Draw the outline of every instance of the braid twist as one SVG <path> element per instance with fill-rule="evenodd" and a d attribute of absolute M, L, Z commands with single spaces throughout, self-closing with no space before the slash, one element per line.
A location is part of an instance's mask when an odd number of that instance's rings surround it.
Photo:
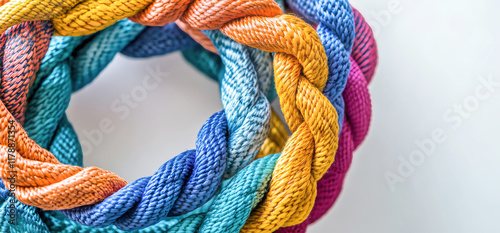
<path fill-rule="evenodd" d="M 314 207 L 307 220 L 300 224 L 286 228 L 281 228 L 278 232 L 282 233 L 289 232 L 298 233 L 305 232 L 308 225 L 316 221 L 328 211 L 337 199 L 342 189 L 344 179 L 351 163 L 354 151 L 366 137 L 370 123 L 371 115 L 371 103 L 368 85 L 373 76 L 377 62 L 377 50 L 373 34 L 371 29 L 362 16 L 354 7 L 353 10 L 356 27 L 356 35 L 352 49 L 351 60 L 352 67 L 346 85 L 343 96 L 346 101 L 344 124 L 339 140 L 339 147 L 335 162 L 325 175 L 318 182 L 318 194 L 316 198 Z"/>

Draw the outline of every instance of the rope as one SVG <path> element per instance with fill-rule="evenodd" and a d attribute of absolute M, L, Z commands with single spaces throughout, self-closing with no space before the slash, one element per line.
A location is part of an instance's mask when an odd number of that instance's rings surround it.
<path fill-rule="evenodd" d="M 264 77 L 265 72 L 262 72 L 266 70 L 267 69 L 261 69 L 257 68 L 258 72 L 259 70 L 261 71 L 257 73 L 261 73 L 260 77 Z M 249 50 L 252 51 L 254 51 L 258 53 L 262 53 L 263 52 L 253 49 Z M 235 51 L 230 50 L 232 51 L 227 51 L 227 53 L 232 54 L 234 54 Z M 229 39 L 225 39 L 221 38 L 223 39 L 221 43 L 225 43 L 223 41 Z M 233 46 L 228 46 L 228 47 L 232 48 L 236 48 Z M 79 231 L 82 231 L 84 229 L 79 229 Z M 256 56 L 250 56 L 251 58 Z M 233 70 L 238 70 L 236 69 L 230 69 Z M 262 56 L 260 57 L 264 57 L 266 56 Z M 240 63 L 242 62 L 238 62 L 236 63 Z M 236 50 L 237 52 L 237 49 L 233 49 Z M 270 58 L 269 56 L 266 57 Z M 240 47 L 242 46 L 240 45 L 239 45 Z M 268 64 L 270 63 L 268 62 L 267 62 Z M 231 42 L 234 43 L 236 42 Z M 244 57 L 243 54 L 242 56 Z M 252 54 L 251 52 L 250 54 Z M 263 64 L 265 64 L 264 62 Z M 268 68 L 267 70 L 269 70 Z M 112 229 L 114 229 L 113 227 Z M 161 223 L 160 224 L 161 226 Z"/>
<path fill-rule="evenodd" d="M 59 51 L 64 49 L 53 49 L 49 51 L 49 55 L 47 55 L 48 59 L 45 60 L 52 60 L 54 57 L 57 61 L 57 58 L 65 57 L 64 52 Z M 58 46 L 54 46 L 54 44 L 59 44 L 61 44 L 71 48 L 77 47 L 79 45 L 67 42 L 72 40 L 57 40 L 55 38 L 56 43 L 55 43 L 54 42 L 52 47 L 60 48 Z M 46 62 L 42 64 L 42 68 L 44 65 L 45 67 L 50 66 L 51 63 Z M 44 88 L 37 88 L 38 92 L 43 92 Z M 71 49 L 67 50 L 66 54 L 72 54 Z M 97 43 L 101 43 L 107 40 L 102 40 L 104 41 L 97 41 Z M 39 116 L 44 114 L 37 114 L 33 117 Z M 42 74 L 48 72 L 43 72 L 43 69 L 40 73 Z M 161 37 L 155 36 L 154 38 L 163 38 Z M 53 54 L 57 56 L 50 56 L 50 54 Z M 122 27 L 122 29 L 127 29 L 126 27 Z M 45 135 L 49 135 L 52 133 L 47 133 L 49 134 L 43 134 Z M 43 113 L 43 111 L 41 111 L 37 113 Z M 65 158 L 63 157 L 58 159 L 60 159 L 60 160 Z M 264 77 L 264 74 L 259 76 Z M 132 43 L 128 45 L 132 45 L 135 43 Z M 40 78 L 36 80 L 43 80 Z M 50 112 L 50 114 L 55 114 L 52 112 Z M 95 47 L 93 46 L 86 46 L 89 47 Z M 47 91 L 43 93 L 47 94 Z M 33 107 L 33 104 L 29 106 Z M 169 40 L 165 40 L 164 42 L 168 41 Z M 166 32 L 168 33 L 166 34 L 172 34 L 170 33 Z M 67 46 L 69 45 L 74 45 L 72 46 Z M 167 29 L 169 28 L 165 28 L 163 29 Z M 57 43 L 57 41 L 61 42 Z M 165 47 L 161 47 L 159 48 L 163 48 Z M 42 128 L 45 129 L 46 127 Z M 64 46 L 61 47 L 64 48 Z M 64 59 L 65 58 L 61 59 L 64 60 Z M 75 59 L 78 60 L 80 59 Z M 53 68 L 48 68 L 51 69 Z M 58 143 L 53 143 L 56 144 Z"/>
<path fill-rule="evenodd" d="M 315 206 L 308 219 L 300 225 L 288 228 L 280 229 L 280 231 L 291 232 L 303 232 L 308 224 L 313 222 L 321 216 L 331 207 L 338 196 L 342 187 L 342 183 L 352 158 L 352 151 L 359 145 L 366 135 L 369 124 L 371 113 L 369 102 L 369 94 L 365 84 L 359 79 L 362 78 L 369 82 L 373 75 L 377 61 L 377 53 L 372 31 L 361 15 L 356 9 L 352 8 L 355 18 L 356 32 L 356 36 L 352 50 L 352 56 L 351 61 L 353 68 L 348 80 L 348 90 L 344 91 L 344 96 L 349 99 L 348 111 L 346 114 L 352 119 L 357 119 L 359 120 L 351 120 L 347 119 L 343 122 L 350 128 L 341 134 L 341 143 L 339 145 L 339 155 L 327 174 L 318 183 L 318 195 L 315 202 Z M 275 153 L 279 152 L 282 145 L 280 140 L 274 140 L 271 146 Z M 281 139 L 287 137 L 286 132 L 283 134 L 277 131 L 272 128 L 268 139 L 273 138 L 273 133 Z M 185 56 L 191 62 L 198 62 L 195 56 Z M 210 65 L 207 63 L 194 65 L 199 69 Z M 364 76 L 360 76 L 358 64 L 362 69 Z M 262 150 L 266 150 L 266 141 Z M 266 154 L 259 153 L 259 158 Z M 358 89 L 353 90 L 353 85 Z M 195 51 L 198 54 L 202 51 Z M 272 126 L 279 124 L 272 123 Z M 359 119 L 364 119 L 365 121 L 360 121 Z M 353 141 L 353 143 L 344 143 Z M 277 147 L 275 142 L 278 142 Z M 354 82 L 357 84 L 350 84 Z"/>
<path fill-rule="evenodd" d="M 365 77 L 370 78 L 373 73 L 376 62 L 376 49 L 373 43 L 374 42 L 370 31 L 370 33 L 366 32 L 370 30 L 366 23 L 360 19 L 360 14 L 355 10 L 353 10 L 355 14 L 356 18 L 356 32 L 357 30 L 356 38 L 354 44 L 352 57 L 359 57 L 359 59 L 355 59 L 361 64 L 362 64 L 364 60 L 365 73 Z M 317 201 L 314 209 L 310 216 L 317 212 L 318 208 L 316 206 L 321 206 L 321 201 L 326 201 L 321 198 L 321 194 L 325 193 L 329 200 L 334 200 L 337 196 L 332 197 L 331 193 L 325 191 L 330 190 L 335 190 L 339 185 L 331 182 L 324 185 L 325 181 L 332 181 L 327 177 L 336 177 L 337 173 L 341 174 L 346 172 L 348 165 L 344 165 L 344 158 L 346 153 L 342 153 L 343 157 L 339 157 L 340 161 L 338 160 L 335 162 L 329 172 L 320 180 L 318 184 L 324 183 L 319 186 Z M 361 89 L 367 85 L 359 85 L 360 88 L 355 91 L 352 90 L 352 86 L 353 80 L 360 77 L 357 71 L 358 67 L 354 60 L 351 61 L 353 65 L 353 69 L 351 72 L 350 80 L 347 84 L 347 89 L 344 93 L 344 95 L 348 101 L 352 100 L 353 93 L 357 93 L 357 95 L 361 95 L 361 97 L 355 97 L 357 98 L 366 100 L 366 98 L 363 98 L 365 93 L 368 94 L 367 90 Z M 349 111 L 348 107 L 346 114 L 350 116 L 352 119 L 356 119 L 356 111 Z M 360 106 L 362 107 L 366 105 L 367 101 L 359 101 L 359 104 L 353 103 L 347 106 Z M 202 64 L 196 66 L 197 68 L 210 67 L 215 66 L 211 65 Z M 200 61 L 195 59 L 189 59 L 192 58 L 197 58 L 194 56 L 187 56 L 188 60 L 192 62 L 195 61 Z M 294 227 L 292 228 L 286 228 L 284 229 L 295 229 L 290 232 L 297 232 L 301 228 Z M 358 115 L 364 116 L 362 112 L 368 110 L 369 104 L 366 108 L 361 108 L 361 114 Z M 346 148 L 345 144 L 340 144 L 339 151 L 346 151 L 341 148 Z M 355 120 L 352 127 L 356 128 L 360 128 Z M 362 139 L 364 135 L 360 137 L 358 136 L 357 142 L 359 144 Z M 350 129 L 347 131 L 351 133 L 345 133 L 340 135 L 352 135 L 351 130 Z M 183 53 L 186 55 L 194 54 L 199 55 L 199 53 Z M 333 179 L 336 181 L 342 181 L 343 177 L 339 179 Z M 362 124 L 367 127 L 369 122 Z M 329 207 L 329 205 L 326 209 L 324 205 L 323 208 L 326 211 Z M 373 61 L 371 63 L 365 62 L 369 60 Z M 310 222 L 311 217 L 306 221 Z M 361 53 L 360 54 L 361 49 L 365 52 Z M 371 72 L 371 75 L 367 74 L 367 72 Z M 345 122 L 349 122 L 347 118 Z M 368 118 L 363 118 L 369 120 L 369 116 Z M 351 156 L 352 156 L 352 151 L 350 152 Z M 354 87 L 358 87 L 356 84 Z M 340 183 L 340 189 L 342 184 Z M 370 111 L 367 112 L 369 115 Z M 367 52 L 367 50 L 372 50 Z M 271 130 L 270 134 L 273 132 Z M 344 169 L 339 169 L 343 167 Z"/>
<path fill-rule="evenodd" d="M 50 22 L 46 21 L 35 21 L 20 24 L 13 27 L 8 30 L 0 36 L 0 66 L 2 82 L 0 84 L 1 88 L 0 97 L 13 112 L 13 116 L 20 122 L 24 122 L 25 104 L 27 97 L 27 91 L 34 78 L 38 65 L 49 45 L 50 38 L 53 32 Z M 41 228 L 38 226 L 45 226 L 43 222 L 40 218 L 35 207 L 24 205 L 20 203 L 11 195 L 9 190 L 4 187 L 1 190 L 0 198 L 2 205 L 0 209 L 0 232 L 10 232 L 14 231 L 23 232 L 36 232 Z M 2 133 L 9 129 L 1 128 Z M 14 208 L 17 213 L 11 213 Z M 48 231 L 47 226 L 42 229 Z M 17 219 L 13 225 L 13 219 Z M 4 139 L 8 141 L 8 137 Z"/>
<path fill-rule="evenodd" d="M 199 209 L 198 213 L 193 213 L 181 219 L 177 218 L 167 218 L 152 226 L 131 232 L 142 233 L 151 233 L 149 232 L 163 233 L 167 232 L 172 233 L 199 232 L 230 233 L 237 232 L 245 222 L 247 216 L 252 208 L 258 204 L 266 193 L 266 187 L 270 180 L 277 160 L 279 155 L 275 154 L 254 161 L 235 175 L 234 177 L 227 181 L 220 192 L 215 196 L 213 200 Z M 64 218 L 56 212 L 46 212 L 41 215 L 43 219 L 52 232 L 67 233 L 80 232 L 85 233 L 89 232 L 93 233 L 102 232 L 117 233 L 130 232 L 117 229 L 115 225 L 104 228 L 91 228 L 86 226 L 80 225 L 73 221 Z"/>
<path fill-rule="evenodd" d="M 226 65 L 226 69 L 232 72 L 224 72 L 223 68 L 220 73 L 221 75 L 222 97 L 226 113 L 231 112 L 238 113 L 230 116 L 232 114 L 226 114 L 230 122 L 229 127 L 229 150 L 234 157 L 240 159 L 247 157 L 252 159 L 256 152 L 251 152 L 252 148 L 261 144 L 267 133 L 266 121 L 268 121 L 269 104 L 262 93 L 257 93 L 257 81 L 256 74 L 250 72 L 252 69 L 250 61 L 244 63 L 245 55 L 241 55 L 242 59 L 234 59 L 233 55 L 232 60 L 227 58 Z M 93 207 L 79 209 L 68 214 L 69 211 L 64 211 L 69 218 L 81 223 L 97 227 L 101 227 L 109 225 L 119 214 L 115 213 L 125 212 L 112 205 L 102 205 L 102 208 Z M 226 53 L 234 54 L 235 51 L 242 51 L 242 46 L 232 41 L 233 44 L 224 44 L 233 50 Z M 107 219 L 106 224 L 96 224 L 94 219 Z M 120 228 L 125 229 L 125 221 L 123 225 L 118 225 Z M 266 64 L 270 64 L 271 58 L 269 55 L 269 60 Z M 231 125 L 231 122 L 236 122 L 237 125 Z M 189 197 L 186 202 L 195 197 Z M 245 81 L 240 78 L 245 76 Z M 109 197 L 103 202 L 108 202 Z M 245 139 L 246 143 L 240 143 Z M 183 200 L 179 197 L 178 202 Z M 240 164 L 245 164 L 248 162 L 244 162 Z M 263 122 L 257 124 L 255 122 Z M 137 229 L 141 227 L 133 227 Z"/>
<path fill-rule="evenodd" d="M 26 103 L 28 88 L 33 80 L 34 74 L 38 68 L 41 60 L 47 49 L 52 33 L 50 23 L 45 22 L 41 23 L 23 23 L 13 29 L 11 33 L 8 32 L 3 35 L 0 43 L 0 47 L 5 47 L 0 52 L 0 58 L 3 58 L 3 63 L 0 67 L 3 69 L 2 76 L 2 82 L 0 85 L 0 96 L 6 103 L 6 107 L 8 107 L 15 118 L 22 123 L 24 122 L 24 112 L 26 108 Z M 26 67 L 22 70 L 17 68 L 19 66 Z M 26 53 L 28 57 L 20 57 L 25 55 Z M 24 50 L 19 51 L 20 47 Z"/>
<path fill-rule="evenodd" d="M 55 53 L 58 54 L 60 53 Z M 54 51 L 53 49 L 52 51 Z M 41 73 L 43 73 L 42 71 Z M 75 45 L 75 47 L 76 47 L 76 46 Z"/>
<path fill-rule="evenodd" d="M 257 47 L 280 52 L 290 52 L 297 56 L 298 60 L 294 60 L 293 56 L 280 53 L 276 53 L 276 58 L 284 60 L 275 62 L 279 65 L 283 64 L 288 66 L 290 70 L 294 70 L 295 79 L 292 81 L 298 84 L 290 89 L 282 90 L 278 90 L 289 99 L 282 100 L 285 106 L 288 106 L 290 111 L 288 118 L 292 127 L 292 131 L 297 131 L 296 136 L 291 138 L 302 141 L 301 136 L 309 140 L 306 144 L 305 150 L 311 154 L 310 158 L 311 162 L 313 157 L 318 160 L 312 169 L 312 173 L 311 178 L 317 180 L 326 170 L 333 160 L 333 154 L 336 146 L 331 144 L 336 141 L 336 127 L 329 122 L 321 122 L 312 124 L 316 117 L 323 118 L 335 116 L 335 111 L 322 96 L 318 94 L 319 101 L 315 107 L 323 107 L 319 117 L 310 111 L 312 107 L 308 105 L 310 103 L 295 103 L 296 96 L 303 97 L 312 93 L 318 93 L 323 87 L 322 81 L 327 77 L 320 74 L 318 79 L 315 74 L 320 64 L 309 66 L 307 65 L 311 54 L 318 56 L 315 51 L 321 50 L 319 45 L 318 47 L 312 46 L 305 40 L 308 45 L 310 50 L 293 51 L 289 46 L 297 48 L 305 45 L 302 41 L 292 40 L 295 44 L 286 44 L 281 41 L 275 41 L 273 45 L 262 45 L 260 41 L 253 38 L 240 38 L 241 31 L 249 35 L 247 24 L 253 24 L 262 26 L 257 31 L 257 35 L 265 35 L 269 29 L 268 25 L 276 25 L 280 26 L 288 24 L 283 19 L 297 20 L 287 16 L 283 16 L 279 18 L 265 19 L 250 17 L 234 20 L 230 23 L 223 26 L 221 30 L 234 39 Z M 291 37 L 290 33 L 293 33 L 293 38 L 300 38 L 303 34 L 297 35 L 296 32 L 282 31 L 277 34 L 283 34 L 285 38 Z M 307 193 L 315 188 L 313 182 L 309 190 L 298 190 L 299 195 L 301 193 L 311 196 Z M 300 76 L 300 63 L 304 64 L 303 74 L 307 77 Z M 311 29 L 305 26 L 306 35 L 314 34 Z M 195 24 L 192 18 L 182 18 L 190 24 Z M 320 61 L 324 61 L 324 57 L 313 57 L 313 60 Z M 308 84 L 307 78 L 316 85 Z M 316 150 L 316 155 L 313 156 L 313 150 Z M 297 211 L 301 214 L 308 211 Z M 296 159 L 294 154 L 290 159 Z M 215 21 L 213 27 L 218 26 Z M 290 149 L 291 154 L 296 152 Z M 288 83 L 280 83 L 285 86 Z M 285 77 L 278 77 L 279 80 Z M 285 155 L 288 149 L 285 148 Z M 201 28 L 201 24 L 196 26 Z M 280 71 L 279 66 L 276 70 Z M 326 135 L 326 139 L 322 138 Z"/>
<path fill-rule="evenodd" d="M 19 0 L 12 0 L 0 7 L 0 33 L 10 27 L 25 21 L 50 20 L 54 23 L 55 35 L 64 36 L 76 36 L 87 35 L 103 29 L 126 17 L 130 17 L 135 22 L 152 26 L 162 26 L 180 19 L 208 27 L 203 29 L 215 29 L 227 22 L 245 16 L 266 16 L 271 17 L 281 14 L 279 6 L 272 1 L 264 0 L 249 2 L 244 0 L 234 1 L 226 0 L 222 1 L 202 0 L 204 1 L 182 0 L 157 1 L 149 0 L 128 1 L 124 0 L 115 1 L 103 0 L 47 0 L 43 1 Z M 207 14 L 214 13 L 213 9 L 217 9 L 216 16 Z"/>
<path fill-rule="evenodd" d="M 328 211 L 338 197 L 342 189 L 344 179 L 352 160 L 353 152 L 360 144 L 367 134 L 371 117 L 371 104 L 369 92 L 367 85 L 372 79 L 375 69 L 377 61 L 377 52 L 374 38 L 371 29 L 362 16 L 356 9 L 352 8 L 355 17 L 356 31 L 356 35 L 351 55 L 351 71 L 343 95 L 346 102 L 346 108 L 343 128 L 340 135 L 339 142 L 339 147 L 335 162 L 329 170 L 318 183 L 318 194 L 315 201 L 315 205 L 307 220 L 298 225 L 286 228 L 282 228 L 276 232 L 284 233 L 288 232 L 298 233 L 305 232 L 308 225 L 316 221 Z"/>
<path fill-rule="evenodd" d="M 262 197 L 265 193 L 266 182 L 260 187 L 260 192 L 255 190 L 259 189 L 252 185 L 247 185 L 248 182 L 254 182 L 259 179 L 250 178 L 246 177 L 248 171 L 257 170 L 266 171 L 261 179 L 269 181 L 270 177 L 269 171 L 274 167 L 274 164 L 269 164 L 267 169 L 260 168 L 254 168 L 258 163 L 254 162 L 237 174 L 230 183 L 233 186 L 225 187 L 220 194 L 216 196 L 216 200 L 212 203 L 209 212 L 205 214 L 199 214 L 193 215 L 181 221 L 169 220 L 165 220 L 160 223 L 145 229 L 136 232 L 235 232 L 239 230 L 235 227 L 234 222 L 241 221 L 239 216 L 224 219 L 224 216 L 233 216 L 238 213 L 244 208 L 240 206 L 229 209 L 233 205 L 243 202 L 242 206 L 255 205 L 261 200 L 257 199 L 250 199 L 250 197 Z M 60 229 L 56 232 L 100 232 L 78 226 L 73 223 L 65 222 L 50 215 L 50 218 L 46 220 L 51 229 Z M 231 190 L 235 186 L 245 187 L 244 191 L 233 193 L 234 199 L 227 197 L 227 190 Z M 345 93 L 351 92 L 350 87 L 357 88 L 361 86 L 353 85 L 348 81 Z M 106 228 L 100 231 L 104 230 L 107 232 L 122 232 L 112 228 Z M 276 156 L 268 156 L 262 159 L 276 159 Z M 350 130 L 349 125 L 345 125 L 344 130 Z M 251 195 L 246 192 L 247 188 L 252 191 Z M 356 90 L 353 94 L 359 94 L 361 90 Z M 350 97 L 344 95 L 349 104 Z M 355 64 L 352 69 L 358 69 Z M 353 70 L 352 75 L 358 71 Z M 350 112 L 348 107 L 346 114 Z M 257 162 L 263 162 L 260 158 Z M 338 159 L 333 165 L 337 164 Z M 340 134 L 344 136 L 349 134 Z M 324 177 L 320 182 L 325 179 Z"/>
<path fill-rule="evenodd" d="M 56 164 L 48 167 L 59 176 L 54 178 L 47 174 L 36 174 L 46 180 L 41 184 L 36 184 L 32 182 L 22 182 L 29 179 L 28 174 L 19 172 L 20 187 L 18 197 L 22 202 L 48 209 L 52 208 L 67 208 L 94 203 L 115 192 L 120 188 L 124 186 L 125 182 L 111 173 L 106 172 L 96 168 L 89 168 L 83 169 L 59 164 L 51 154 L 37 146 L 34 150 L 42 156 L 35 156 L 18 151 L 23 155 L 20 162 L 24 163 L 23 158 Z M 313 46 L 315 41 L 314 32 L 311 28 L 302 22 L 290 16 L 282 16 L 275 18 L 249 17 L 234 20 L 224 26 L 221 30 L 238 41 L 255 47 L 284 52 L 290 51 L 295 52 L 298 59 L 295 63 L 295 67 L 300 67 L 299 62 L 304 63 L 304 74 L 321 89 L 327 73 L 322 68 L 322 51 L 321 46 Z M 282 30 L 277 35 L 284 34 L 281 38 L 291 39 L 295 38 L 299 39 L 298 43 L 308 45 L 307 55 L 302 51 L 293 51 L 294 45 L 276 41 L 272 44 L 260 44 L 263 38 L 259 39 L 259 35 L 269 34 L 268 25 L 279 25 Z M 323 156 L 333 162 L 334 145 L 318 149 L 320 161 Z M 316 134 L 317 139 L 327 138 L 323 143 L 330 145 L 335 142 L 334 135 L 327 130 Z M 254 23 L 261 33 L 257 35 L 252 35 L 241 39 L 242 34 L 249 35 L 246 31 L 249 23 Z M 76 186 L 77 190 L 81 190 L 82 195 L 70 198 L 70 194 L 65 192 L 75 185 L 75 181 L 82 185 Z M 286 65 L 290 65 L 293 60 L 292 55 L 276 54 L 277 60 L 283 60 Z M 18 133 L 21 144 L 31 143 L 21 129 Z M 334 109 L 327 106 L 322 114 L 329 116 L 334 116 Z M 102 188 L 88 191 L 95 181 L 101 181 Z M 39 199 L 30 199 L 22 193 L 36 193 Z M 299 35 L 297 30 L 291 33 L 286 31 L 290 28 L 297 28 L 304 32 Z M 329 126 L 328 121 L 317 126 L 336 129 L 333 125 Z M 46 185 L 44 189 L 33 187 L 35 185 Z M 35 170 L 39 164 L 35 163 L 30 167 Z M 305 89 L 314 89 L 314 86 L 305 86 Z M 57 186 L 48 186 L 54 182 L 58 182 Z M 304 133 L 309 133 L 304 123 Z M 51 200 L 64 200 L 55 203 Z M 312 147 L 315 141 L 310 141 Z M 293 70 L 292 66 L 286 69 Z M 319 57 L 311 57 L 312 54 Z M 7 111 L 3 107 L 2 112 Z M 295 48 L 300 47 L 295 44 Z M 297 123 L 301 121 L 300 117 Z M 43 199 L 42 196 L 49 199 Z"/>
<path fill-rule="evenodd" d="M 342 79 L 340 81 L 341 85 L 337 84 L 339 83 L 338 77 L 346 77 L 345 73 L 342 73 L 346 66 L 349 67 L 349 61 L 348 59 L 351 46 L 352 37 L 348 37 L 341 41 L 333 36 L 336 34 L 330 31 L 340 32 L 346 29 L 346 25 L 340 25 L 331 23 L 336 20 L 335 17 L 325 14 L 324 18 L 322 19 L 325 23 L 319 25 L 318 30 L 320 36 L 328 53 L 329 57 L 330 79 L 333 82 L 329 82 L 338 86 L 331 85 L 330 90 L 325 92 L 327 96 L 330 94 L 329 99 L 334 99 L 333 103 L 338 107 L 335 109 L 343 109 L 343 101 L 339 94 L 343 88 Z M 330 10 L 327 2 L 323 2 L 326 6 L 322 8 L 326 13 L 335 12 L 335 10 Z M 346 46 L 346 48 L 335 46 L 343 42 Z M 348 28 L 353 31 L 354 24 L 347 25 Z M 184 30 L 192 35 L 191 30 Z M 338 28 L 334 28 L 328 25 L 338 26 Z M 339 59 L 340 56 L 343 59 Z"/>
<path fill-rule="evenodd" d="M 78 89 L 79 88 L 78 84 L 77 86 L 72 89 Z M 79 171 L 81 170 L 77 169 L 75 170 Z M 66 168 L 65 170 L 67 170 Z M 64 173 L 63 172 L 63 174 L 64 174 Z"/>

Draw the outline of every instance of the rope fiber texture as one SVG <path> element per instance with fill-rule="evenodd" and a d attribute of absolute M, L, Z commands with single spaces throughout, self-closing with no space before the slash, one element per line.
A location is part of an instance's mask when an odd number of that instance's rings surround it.
<path fill-rule="evenodd" d="M 356 35 L 351 55 L 351 71 L 343 95 L 346 102 L 345 116 L 339 142 L 339 148 L 337 152 L 336 159 L 332 166 L 318 183 L 318 194 L 316 198 L 314 207 L 307 219 L 301 224 L 286 228 L 282 228 L 276 232 L 285 233 L 299 233 L 306 232 L 307 225 L 313 223 L 326 213 L 332 206 L 338 197 L 342 189 L 344 179 L 352 160 L 354 150 L 358 147 L 367 135 L 371 117 L 371 102 L 368 85 L 372 79 L 377 63 L 377 50 L 375 41 L 372 30 L 359 12 L 353 7 L 356 29 Z"/>

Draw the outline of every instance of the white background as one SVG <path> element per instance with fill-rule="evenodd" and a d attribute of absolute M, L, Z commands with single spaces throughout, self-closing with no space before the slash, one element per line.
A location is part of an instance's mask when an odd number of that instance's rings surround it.
<path fill-rule="evenodd" d="M 379 66 L 370 88 L 373 102 L 373 118 L 369 135 L 357 151 L 342 194 L 332 210 L 319 222 L 310 228 L 310 232 L 398 232 L 454 232 L 500 232 L 500 171 L 499 167 L 500 137 L 500 87 L 494 87 L 492 94 L 474 103 L 476 88 L 486 93 L 479 79 L 489 77 L 500 82 L 499 53 L 500 30 L 498 13 L 500 2 L 491 0 L 468 1 L 464 0 L 415 1 L 407 0 L 352 0 L 352 4 L 359 9 L 374 28 L 379 50 Z M 218 86 L 185 62 L 179 53 L 151 59 L 132 59 L 119 55 L 92 84 L 73 95 L 68 114 L 82 141 L 90 141 L 83 131 L 95 132 L 102 120 L 107 119 L 113 123 L 113 132 L 104 134 L 103 140 L 90 149 L 86 148 L 85 166 L 97 166 L 114 172 L 129 181 L 153 174 L 161 164 L 184 150 L 193 148 L 197 132 L 207 118 L 221 108 Z M 148 74 L 146 67 L 157 67 L 170 74 L 153 90 L 122 120 L 109 106 L 139 85 Z M 421 164 L 407 174 L 399 173 L 400 159 L 407 160 L 420 149 L 415 141 L 430 139 L 434 130 L 440 130 L 446 134 L 444 142 L 438 143 Z M 384 176 L 389 172 L 401 176 L 400 182 L 391 187 Z M 453 111 L 454 106 L 466 103 L 468 109 L 464 117 Z M 447 120 L 442 116 L 446 113 L 456 121 Z"/>

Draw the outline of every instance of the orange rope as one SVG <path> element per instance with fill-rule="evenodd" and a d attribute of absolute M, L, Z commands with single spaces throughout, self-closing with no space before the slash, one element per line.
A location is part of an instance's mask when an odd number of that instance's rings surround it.
<path fill-rule="evenodd" d="M 182 30 L 186 33 L 194 40 L 197 42 L 206 49 L 214 53 L 219 54 L 217 50 L 210 39 L 200 30 L 192 27 L 186 23 L 182 22 L 181 20 L 177 20 L 176 23 L 179 27 Z"/>

